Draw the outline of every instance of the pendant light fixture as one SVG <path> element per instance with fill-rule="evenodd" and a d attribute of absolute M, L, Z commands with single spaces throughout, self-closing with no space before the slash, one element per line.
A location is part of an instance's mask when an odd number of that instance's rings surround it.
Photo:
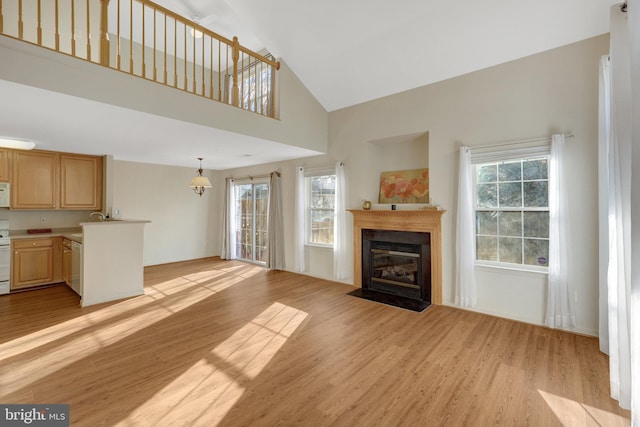
<path fill-rule="evenodd" d="M 200 162 L 200 166 L 195 177 L 191 181 L 190 186 L 194 191 L 194 192 L 200 196 L 202 196 L 206 188 L 211 188 L 212 186 L 210 181 L 207 176 L 203 176 L 202 162 L 203 158 L 197 158 Z"/>

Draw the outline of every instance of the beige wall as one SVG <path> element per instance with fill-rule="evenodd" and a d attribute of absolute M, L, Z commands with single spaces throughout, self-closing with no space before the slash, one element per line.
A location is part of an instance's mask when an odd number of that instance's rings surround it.
<path fill-rule="evenodd" d="M 144 228 L 144 265 L 152 265 L 211 256 L 218 253 L 217 240 L 218 209 L 219 203 L 214 196 L 214 191 L 206 191 L 202 197 L 195 194 L 188 186 L 196 171 L 195 168 L 174 167 L 121 161 L 113 161 L 112 178 L 112 198 L 111 213 L 119 210 L 121 218 L 151 220 Z M 205 171 L 215 188 L 220 188 L 221 184 L 215 180 L 214 175 L 211 171 Z"/>
<path fill-rule="evenodd" d="M 283 171 L 285 223 L 293 224 L 293 180 L 295 165 L 332 164 L 337 160 L 344 160 L 349 185 L 347 206 L 358 208 L 363 198 L 377 199 L 379 171 L 386 169 L 387 159 L 375 144 L 381 140 L 396 141 L 404 135 L 428 135 L 431 198 L 448 211 L 443 217 L 443 296 L 445 304 L 454 304 L 455 229 L 458 147 L 463 144 L 474 146 L 504 141 L 545 137 L 557 132 L 572 132 L 575 136 L 567 146 L 570 193 L 573 274 L 572 279 L 577 291 L 577 332 L 597 335 L 597 201 L 596 188 L 598 59 L 608 51 L 608 36 L 604 35 L 578 43 L 438 83 L 330 113 L 329 118 L 329 151 L 327 155 L 302 160 L 262 166 L 259 171 L 278 169 Z M 546 275 L 477 268 L 479 304 L 475 310 L 535 323 L 543 323 L 546 295 Z M 321 277 L 332 277 L 331 257 L 323 253 L 311 254 L 312 261 L 308 274 Z M 293 230 L 286 228 L 287 269 L 293 269 Z M 256 173 L 254 168 L 228 172 L 237 175 Z M 414 168 L 416 163 L 407 163 L 408 168 Z"/>

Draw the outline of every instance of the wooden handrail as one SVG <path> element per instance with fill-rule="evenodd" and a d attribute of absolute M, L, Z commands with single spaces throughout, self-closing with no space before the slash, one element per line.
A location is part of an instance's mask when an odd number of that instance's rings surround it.
<path fill-rule="evenodd" d="M 0 34 L 15 38 L 63 53 L 214 100 L 273 117 L 276 109 L 274 98 L 275 71 L 280 69 L 280 62 L 243 47 L 236 36 L 231 40 L 181 16 L 149 0 L 92 0 L 42 1 L 33 2 L 0 0 Z M 110 13 L 116 22 L 109 23 Z M 141 21 L 134 25 L 134 18 Z M 122 55 L 130 59 L 122 61 Z"/>

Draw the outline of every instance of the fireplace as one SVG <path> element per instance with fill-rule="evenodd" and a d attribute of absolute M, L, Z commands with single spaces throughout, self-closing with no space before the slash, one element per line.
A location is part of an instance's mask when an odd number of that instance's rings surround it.
<path fill-rule="evenodd" d="M 362 288 L 418 300 L 428 303 L 431 301 L 431 269 L 430 246 L 430 233 L 363 229 L 362 234 Z"/>
<path fill-rule="evenodd" d="M 353 214 L 354 226 L 354 285 L 357 289 L 350 294 L 355 295 L 359 292 L 363 298 L 365 294 L 383 295 L 387 300 L 400 299 L 416 303 L 415 308 L 419 311 L 430 304 L 442 304 L 442 263 L 441 218 L 446 211 L 438 209 L 417 209 L 415 210 L 348 210 Z"/>

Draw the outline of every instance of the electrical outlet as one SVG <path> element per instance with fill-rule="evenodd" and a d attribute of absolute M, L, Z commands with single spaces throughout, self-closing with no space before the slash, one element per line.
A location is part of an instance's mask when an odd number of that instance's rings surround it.
<path fill-rule="evenodd" d="M 45 217 L 41 217 L 40 219 L 40 223 L 43 224 L 47 223 L 46 222 L 46 218 Z"/>
<path fill-rule="evenodd" d="M 578 292 L 576 291 L 574 291 L 574 301 L 577 305 L 578 301 Z"/>
<path fill-rule="evenodd" d="M 120 215 L 120 211 L 119 209 L 115 209 L 113 212 L 113 216 L 116 218 L 118 218 Z"/>

